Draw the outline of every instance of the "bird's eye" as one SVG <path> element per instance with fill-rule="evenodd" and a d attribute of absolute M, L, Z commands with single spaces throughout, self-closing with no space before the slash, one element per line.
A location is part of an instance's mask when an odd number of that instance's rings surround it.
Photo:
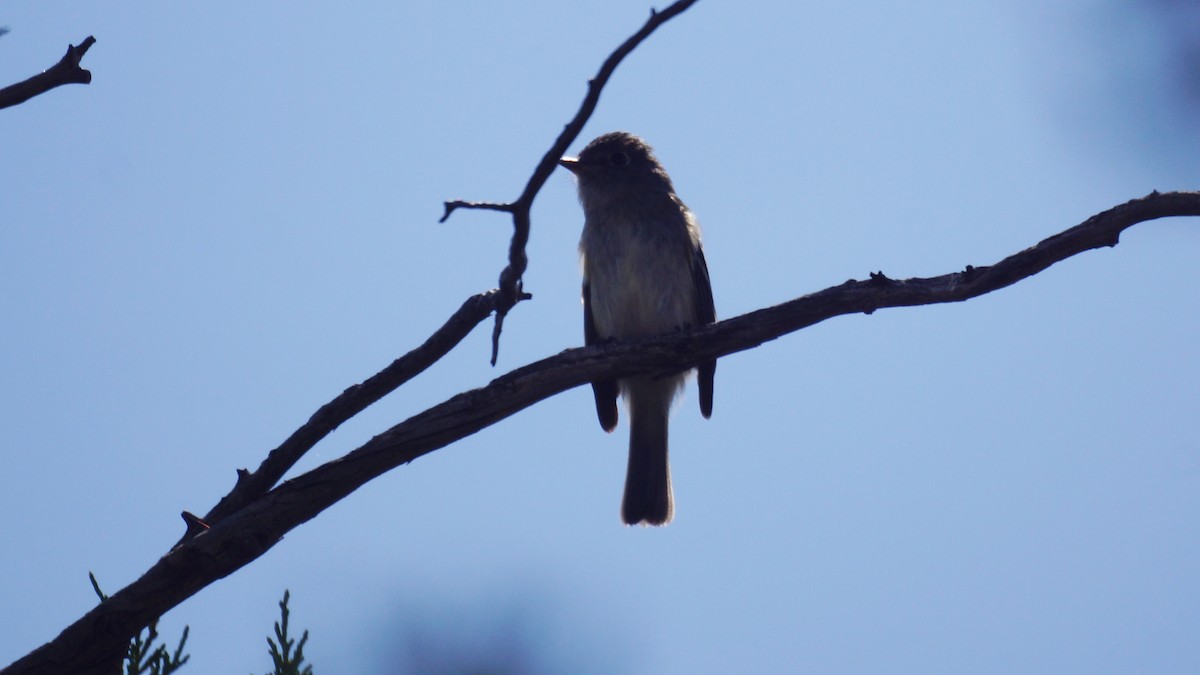
<path fill-rule="evenodd" d="M 629 159 L 623 152 L 615 152 L 609 156 L 609 162 L 612 166 L 621 167 L 629 164 Z"/>

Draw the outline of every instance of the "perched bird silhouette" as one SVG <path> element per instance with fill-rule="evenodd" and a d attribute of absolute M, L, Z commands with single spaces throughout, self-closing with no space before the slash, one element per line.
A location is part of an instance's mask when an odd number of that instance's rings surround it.
<path fill-rule="evenodd" d="M 692 213 L 675 193 L 671 179 L 644 140 L 623 131 L 598 136 L 574 158 L 564 157 L 559 162 L 577 177 L 579 198 L 586 218 L 579 246 L 582 261 L 585 344 L 591 345 L 610 340 L 634 340 L 715 322 L 715 308 L 698 225 Z M 617 397 L 619 392 L 628 404 L 630 427 L 629 457 L 622 510 L 623 521 L 628 524 L 664 525 L 672 521 L 674 508 L 668 456 L 668 419 L 673 398 L 682 390 L 687 373 L 675 373 L 664 376 L 652 374 L 592 383 L 598 417 L 604 431 L 613 431 L 618 421 Z M 696 369 L 701 411 L 706 419 L 712 412 L 715 360 L 700 364 Z"/>

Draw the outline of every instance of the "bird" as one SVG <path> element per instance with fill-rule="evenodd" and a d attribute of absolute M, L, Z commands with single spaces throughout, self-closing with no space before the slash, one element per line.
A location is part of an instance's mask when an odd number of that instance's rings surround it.
<path fill-rule="evenodd" d="M 583 275 L 582 296 L 586 345 L 646 338 L 710 324 L 716 320 L 710 279 L 698 224 L 692 212 L 676 194 L 671 179 L 646 142 L 631 133 L 620 131 L 600 135 L 585 146 L 577 157 L 563 157 L 559 163 L 574 175 L 585 220 L 579 244 Z M 627 403 L 630 429 L 629 454 L 621 513 L 624 524 L 667 525 L 675 516 L 668 453 L 668 422 L 672 402 L 683 389 L 688 372 L 666 374 L 646 374 L 591 383 L 600 427 L 610 433 L 618 424 L 618 393 Z M 711 417 L 716 359 L 698 364 L 696 368 L 701 414 L 706 418 Z"/>

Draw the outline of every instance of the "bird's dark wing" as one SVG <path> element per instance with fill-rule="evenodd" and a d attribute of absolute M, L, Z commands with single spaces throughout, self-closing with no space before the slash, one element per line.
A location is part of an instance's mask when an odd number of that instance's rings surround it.
<path fill-rule="evenodd" d="M 607 432 L 611 432 L 616 428 L 618 420 L 618 409 L 617 405 L 618 385 L 616 381 L 609 380 L 592 382 L 593 391 L 598 418 L 601 426 Z M 584 308 L 584 321 L 585 345 L 589 346 L 597 344 L 602 341 L 596 334 L 592 313 L 589 284 L 585 281 L 582 288 L 582 296 Z"/>
<path fill-rule="evenodd" d="M 697 247 L 693 256 L 692 275 L 696 290 L 696 314 L 700 327 L 716 321 L 715 308 L 708 269 L 702 248 Z M 713 395 L 716 359 L 697 365 L 697 379 L 701 413 L 706 419 L 712 415 Z"/>

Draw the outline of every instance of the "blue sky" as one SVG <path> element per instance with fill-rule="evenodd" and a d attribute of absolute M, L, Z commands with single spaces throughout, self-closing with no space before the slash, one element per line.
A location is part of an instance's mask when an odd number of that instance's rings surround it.
<path fill-rule="evenodd" d="M 965 303 L 839 318 L 719 362 L 713 419 L 699 417 L 692 387 L 675 410 L 671 443 L 678 516 L 666 530 L 622 528 L 618 516 L 628 429 L 600 432 L 586 389 L 566 393 L 375 481 L 290 535 L 256 563 L 213 585 L 163 618 L 164 635 L 191 625 L 189 672 L 266 672 L 265 641 L 285 587 L 317 672 L 390 672 L 413 648 L 468 657 L 529 649 L 523 669 L 542 672 L 1028 672 L 1195 672 L 1200 666 L 1200 433 L 1197 429 L 1197 222 L 1177 219 L 1135 226 L 1115 249 L 1085 253 L 1014 287 Z M 226 3 L 7 3 L 0 17 L 0 82 L 15 82 L 53 64 L 68 44 L 94 33 L 91 86 L 67 86 L 0 114 L 1 283 L 0 417 L 5 433 L 0 604 L 14 617 L 0 636 L 2 664 L 43 643 L 93 605 L 89 569 L 110 593 L 135 579 L 182 534 L 181 509 L 202 513 L 321 404 L 418 344 L 468 296 L 496 285 L 511 225 L 500 214 L 463 212 L 438 225 L 443 199 L 511 200 L 577 105 L 601 60 L 647 17 L 646 3 Z M 881 270 L 893 277 L 930 276 L 992 262 L 1133 196 L 1200 185 L 1195 114 L 1177 106 L 1159 17 L 1127 3 L 756 3 L 703 2 L 665 27 L 622 64 L 579 142 L 618 128 L 645 136 L 702 222 L 719 317 L 729 317 Z M 334 459 L 394 423 L 510 369 L 582 343 L 577 242 L 582 216 L 567 172 L 554 175 L 536 201 L 526 288 L 535 295 L 507 319 L 498 367 L 488 366 L 490 329 L 481 326 L 451 356 L 326 439 L 296 470 Z"/>

